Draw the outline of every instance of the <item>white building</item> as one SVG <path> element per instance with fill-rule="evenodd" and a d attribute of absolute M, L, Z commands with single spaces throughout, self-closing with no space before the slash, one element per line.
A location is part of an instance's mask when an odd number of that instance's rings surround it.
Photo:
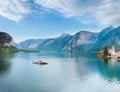
<path fill-rule="evenodd" d="M 116 50 L 115 52 L 114 40 L 112 43 L 112 47 L 113 48 L 109 49 L 109 53 L 111 56 L 120 57 L 120 50 Z"/>
<path fill-rule="evenodd" d="M 112 43 L 112 47 L 113 48 L 109 49 L 109 53 L 111 56 L 115 56 L 116 54 L 115 50 L 114 41 Z"/>

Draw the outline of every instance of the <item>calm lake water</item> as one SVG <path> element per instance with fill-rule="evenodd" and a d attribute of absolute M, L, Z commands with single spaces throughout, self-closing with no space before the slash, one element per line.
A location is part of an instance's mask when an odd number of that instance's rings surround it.
<path fill-rule="evenodd" d="M 101 59 L 95 56 L 95 54 L 89 53 L 90 54 L 76 53 L 18 53 L 12 54 L 4 53 L 0 53 L 0 92 L 120 92 L 120 62 L 114 59 L 104 60 Z M 40 59 L 44 61 L 48 62 L 48 65 L 40 65 L 32 64 L 32 60 L 36 60 Z"/>

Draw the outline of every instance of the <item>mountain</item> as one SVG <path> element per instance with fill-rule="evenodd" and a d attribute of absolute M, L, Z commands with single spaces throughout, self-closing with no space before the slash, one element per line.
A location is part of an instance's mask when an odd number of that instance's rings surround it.
<path fill-rule="evenodd" d="M 83 47 L 85 49 L 89 47 L 90 47 L 90 45 L 96 42 L 98 35 L 98 33 L 94 33 L 86 31 L 81 31 L 73 35 L 68 34 L 64 33 L 60 36 L 55 38 L 45 39 L 30 39 L 20 43 L 16 45 L 18 48 L 23 49 L 36 49 L 42 51 L 60 51 L 67 50 L 71 51 L 73 49 L 80 47 L 82 47 L 78 49 L 80 50 L 81 48 L 83 51 Z"/>
<path fill-rule="evenodd" d="M 16 45 L 19 49 L 35 49 L 45 51 L 60 51 L 64 49 L 62 48 L 64 48 L 66 44 L 69 40 L 71 37 L 71 35 L 70 34 L 66 34 L 64 33 L 60 36 L 55 38 L 45 39 L 30 39 L 20 43 Z"/>
<path fill-rule="evenodd" d="M 9 34 L 4 32 L 0 32 L 0 51 L 1 51 L 9 52 L 14 51 L 18 49 L 14 46 L 14 42 L 13 39 Z"/>
<path fill-rule="evenodd" d="M 120 26 L 116 28 L 115 28 L 106 34 L 106 36 L 105 36 L 100 40 L 102 41 L 98 43 L 97 41 L 97 46 L 100 48 L 98 49 L 103 48 L 106 46 L 110 48 L 112 44 L 113 39 L 115 43 L 115 48 L 118 49 L 120 49 Z"/>
<path fill-rule="evenodd" d="M 112 26 L 110 26 L 106 28 L 101 31 L 98 36 L 98 40 L 100 40 L 105 36 L 111 31 L 115 28 Z"/>
<path fill-rule="evenodd" d="M 117 39 L 114 39 L 113 34 L 115 34 L 116 34 L 116 36 L 114 36 L 118 38 L 119 34 L 117 34 L 115 33 L 117 33 L 116 29 L 117 29 L 119 32 L 120 30 L 118 30 L 118 29 L 118 28 L 114 28 L 111 26 L 109 27 L 104 29 L 100 32 L 98 36 L 98 41 L 97 39 L 96 43 L 93 44 L 91 48 L 91 50 L 99 50 L 105 47 L 106 46 L 110 48 L 113 40 L 115 40 Z"/>
<path fill-rule="evenodd" d="M 79 47 L 79 50 L 83 50 L 84 48 L 84 50 L 91 46 L 91 44 L 94 44 L 98 38 L 98 33 L 94 33 L 86 31 L 81 31 L 79 32 L 72 36 L 73 37 L 69 40 L 64 49 L 69 50 L 73 49 L 74 47 L 74 49 Z"/>
<path fill-rule="evenodd" d="M 105 46 L 109 46 L 107 47 L 111 48 L 112 41 L 114 40 L 116 48 L 116 49 L 120 49 L 120 26 L 115 28 L 111 26 L 109 27 L 108 27 L 104 29 L 100 32 L 99 33 L 95 33 L 87 31 L 80 31 L 76 33 L 73 35 L 63 33 L 61 36 L 55 38 L 45 39 L 30 39 L 20 43 L 16 45 L 18 48 L 25 49 L 34 49 L 42 51 L 65 51 L 63 50 L 72 51 L 80 51 L 78 52 L 85 51 L 96 51 L 101 49 L 105 47 Z"/>
<path fill-rule="evenodd" d="M 29 39 L 27 40 L 26 40 L 22 42 L 21 42 L 18 44 L 16 44 L 16 47 L 20 49 L 37 49 L 39 45 L 43 44 L 46 40 L 47 39 Z"/>
<path fill-rule="evenodd" d="M 39 50 L 48 51 L 54 51 L 52 50 L 57 51 L 63 51 L 66 44 L 71 38 L 71 35 L 67 34 L 63 33 L 65 34 L 62 34 L 61 36 L 51 39 L 49 39 L 45 42 L 43 42 L 45 43 L 39 46 Z"/>

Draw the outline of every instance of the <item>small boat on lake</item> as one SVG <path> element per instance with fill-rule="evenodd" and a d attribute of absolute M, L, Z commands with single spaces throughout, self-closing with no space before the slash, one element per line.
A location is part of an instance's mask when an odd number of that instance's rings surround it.
<path fill-rule="evenodd" d="M 49 63 L 45 62 L 44 62 L 40 60 L 38 61 L 33 61 L 33 65 L 34 64 L 46 65 Z"/>

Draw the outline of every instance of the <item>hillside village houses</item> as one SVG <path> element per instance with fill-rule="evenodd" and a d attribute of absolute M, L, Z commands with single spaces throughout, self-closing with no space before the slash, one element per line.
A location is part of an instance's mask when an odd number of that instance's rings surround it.
<path fill-rule="evenodd" d="M 108 50 L 108 52 L 111 58 L 112 57 L 120 58 L 120 50 L 115 50 L 114 41 L 112 43 L 112 48 Z"/>

